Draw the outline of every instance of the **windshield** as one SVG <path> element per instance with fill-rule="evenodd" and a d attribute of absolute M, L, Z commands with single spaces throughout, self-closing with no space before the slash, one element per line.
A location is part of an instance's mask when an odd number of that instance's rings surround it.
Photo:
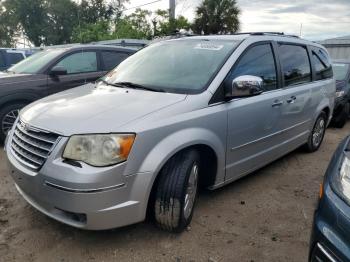
<path fill-rule="evenodd" d="M 337 64 L 333 64 L 333 68 L 335 77 L 335 79 L 339 81 L 346 80 L 346 77 L 349 70 L 349 64 L 345 64 L 335 63 Z"/>
<path fill-rule="evenodd" d="M 234 41 L 220 40 L 186 39 L 171 41 L 165 41 L 151 45 L 135 54 L 124 61 L 119 66 L 104 77 L 105 81 L 113 84 L 127 82 L 151 88 L 160 89 L 166 92 L 181 93 L 197 93 L 206 88 L 210 81 L 216 74 L 231 53 L 238 42 Z"/>
<path fill-rule="evenodd" d="M 7 71 L 20 74 L 36 74 L 54 58 L 64 52 L 64 49 L 49 49 L 34 54 L 28 58 L 9 68 Z"/>

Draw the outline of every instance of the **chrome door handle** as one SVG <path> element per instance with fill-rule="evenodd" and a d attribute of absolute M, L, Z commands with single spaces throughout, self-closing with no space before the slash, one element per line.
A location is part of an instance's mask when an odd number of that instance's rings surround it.
<path fill-rule="evenodd" d="M 293 96 L 291 98 L 287 100 L 287 103 L 292 104 L 295 102 L 296 98 L 297 97 Z"/>
<path fill-rule="evenodd" d="M 272 103 L 272 107 L 278 107 L 282 105 L 283 105 L 284 102 L 279 100 L 275 100 L 273 104 Z"/>

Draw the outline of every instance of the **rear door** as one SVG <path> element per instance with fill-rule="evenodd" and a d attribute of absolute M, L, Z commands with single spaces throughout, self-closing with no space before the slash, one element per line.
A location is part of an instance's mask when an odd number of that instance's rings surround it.
<path fill-rule="evenodd" d="M 258 168 L 275 159 L 284 153 L 283 142 L 281 135 L 283 128 L 284 128 L 281 121 L 286 99 L 283 89 L 280 88 L 280 82 L 278 78 L 279 64 L 271 42 L 264 42 L 253 45 L 247 49 L 235 64 L 228 77 L 230 82 L 237 77 L 245 75 L 249 75 L 261 77 L 264 82 L 264 92 L 259 95 L 251 97 L 235 99 L 227 103 L 228 119 L 227 147 L 226 160 L 226 180 L 234 180 Z"/>
<path fill-rule="evenodd" d="M 307 140 L 310 125 L 313 119 L 313 113 L 315 112 L 319 102 L 314 93 L 318 88 L 317 83 L 312 82 L 312 75 L 311 60 L 308 47 L 305 45 L 290 43 L 278 43 L 278 49 L 281 65 L 282 79 L 286 97 L 285 106 L 283 110 L 282 125 L 284 130 L 283 137 L 290 148 L 296 147 L 303 143 Z"/>
<path fill-rule="evenodd" d="M 75 87 L 82 85 L 90 81 L 96 80 L 101 74 L 99 67 L 98 55 L 95 50 L 83 50 L 79 51 L 74 51 L 66 55 L 60 59 L 51 67 L 49 71 L 53 68 L 57 66 L 64 67 L 67 71 L 67 75 L 59 76 L 54 76 L 48 75 L 48 88 L 49 94 L 55 93 L 69 89 Z"/>

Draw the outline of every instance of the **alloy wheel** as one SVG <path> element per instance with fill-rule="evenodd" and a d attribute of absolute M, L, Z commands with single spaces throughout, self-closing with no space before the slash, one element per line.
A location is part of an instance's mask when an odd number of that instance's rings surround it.
<path fill-rule="evenodd" d="M 183 212 L 184 212 L 184 216 L 187 220 L 190 217 L 194 204 L 197 192 L 198 180 L 198 165 L 195 163 L 194 163 L 190 174 L 187 187 L 186 192 L 185 198 Z"/>
<path fill-rule="evenodd" d="M 14 124 L 19 114 L 20 109 L 15 109 L 9 112 L 3 117 L 2 122 L 2 133 L 6 135 L 10 130 Z"/>

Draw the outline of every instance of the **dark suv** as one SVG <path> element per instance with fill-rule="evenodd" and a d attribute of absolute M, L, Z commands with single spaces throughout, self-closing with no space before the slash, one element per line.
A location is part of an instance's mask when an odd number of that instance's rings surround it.
<path fill-rule="evenodd" d="M 17 116 L 20 109 L 26 105 L 42 97 L 68 89 L 82 85 L 89 82 L 93 82 L 108 72 L 129 56 L 137 51 L 130 48 L 90 45 L 80 45 L 61 48 L 54 48 L 46 49 L 29 57 L 0 74 L 0 141 L 3 141 L 8 131 L 12 126 Z"/>
<path fill-rule="evenodd" d="M 30 55 L 31 53 L 27 51 L 27 52 L 23 50 L 15 49 L 0 48 L 0 71 L 6 70 L 8 68 L 24 59 Z"/>
<path fill-rule="evenodd" d="M 340 128 L 344 126 L 350 114 L 350 60 L 334 60 L 333 63 L 334 74 L 336 81 L 336 98 L 334 111 L 333 118 L 333 125 Z"/>

